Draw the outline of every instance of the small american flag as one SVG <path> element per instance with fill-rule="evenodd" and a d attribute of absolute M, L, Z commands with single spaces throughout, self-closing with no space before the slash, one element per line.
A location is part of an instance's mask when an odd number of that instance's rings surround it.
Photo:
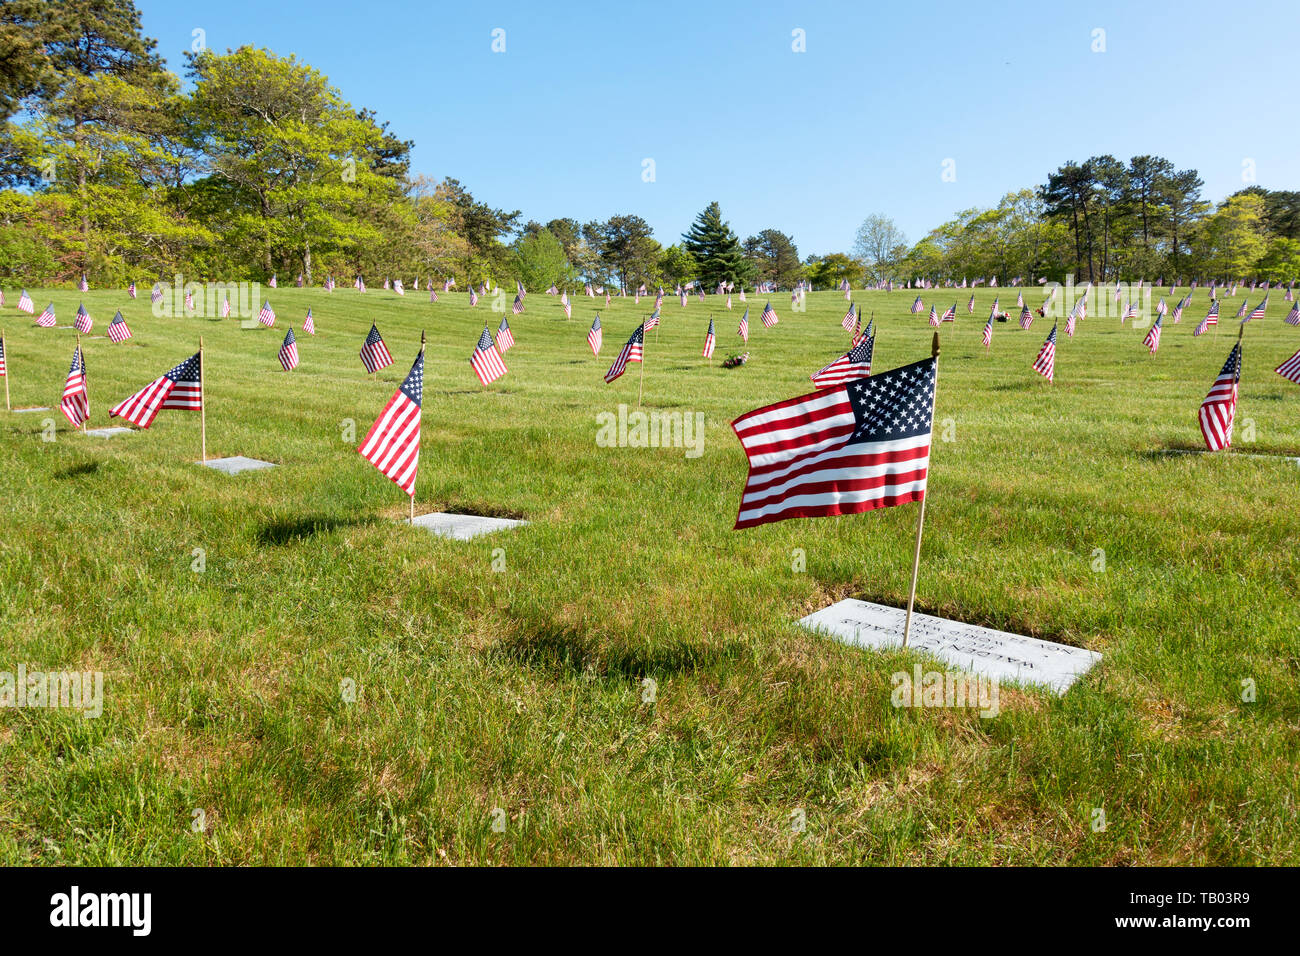
<path fill-rule="evenodd" d="M 522 293 L 517 293 L 512 305 L 512 310 L 513 314 L 521 314 L 524 310 L 524 302 Z"/>
<path fill-rule="evenodd" d="M 84 358 L 80 344 L 75 349 L 70 369 L 65 384 L 60 405 L 61 410 L 74 428 L 80 428 L 89 416 L 89 409 L 85 373 Z"/>
<path fill-rule="evenodd" d="M 732 297 L 728 292 L 726 299 L 726 308 L 731 311 L 732 308 Z"/>
<path fill-rule="evenodd" d="M 133 336 L 119 309 L 109 324 L 107 330 L 108 336 L 112 342 L 119 343 Z"/>
<path fill-rule="evenodd" d="M 37 325 L 44 327 L 53 327 L 56 323 L 55 309 L 52 301 L 35 320 Z"/>
<path fill-rule="evenodd" d="M 1154 355 L 1157 351 L 1159 347 L 1161 335 L 1161 328 L 1162 316 L 1157 314 L 1156 319 L 1144 338 L 1143 343 L 1148 347 L 1150 354 Z"/>
<path fill-rule="evenodd" d="M 393 284 L 393 290 L 400 296 L 405 296 L 405 289 L 401 279 L 396 279 Z"/>
<path fill-rule="evenodd" d="M 221 318 L 229 318 L 233 312 L 228 293 L 223 296 L 223 302 L 220 314 Z"/>
<path fill-rule="evenodd" d="M 194 311 L 194 296 L 192 290 L 186 290 L 184 297 L 184 307 L 186 311 Z"/>
<path fill-rule="evenodd" d="M 932 305 L 929 314 L 929 324 L 934 327 L 938 327 L 940 323 L 939 316 L 934 305 Z"/>
<path fill-rule="evenodd" d="M 83 272 L 78 283 L 78 288 L 80 292 L 84 293 L 89 290 L 87 279 Z"/>
<path fill-rule="evenodd" d="M 274 327 L 276 316 L 267 299 L 259 312 L 258 319 L 259 323 L 267 327 Z"/>
<path fill-rule="evenodd" d="M 368 373 L 372 374 L 392 364 L 393 360 L 375 324 L 372 322 L 372 327 L 367 336 L 360 352 L 360 357 Z"/>
<path fill-rule="evenodd" d="M 155 304 L 163 298 L 163 291 L 160 285 L 156 284 L 151 288 L 150 299 L 152 304 Z"/>
<path fill-rule="evenodd" d="M 89 314 L 85 309 L 84 304 L 80 304 L 73 323 L 75 329 L 82 334 L 89 334 L 93 326 L 93 320 Z"/>
<path fill-rule="evenodd" d="M 197 353 L 138 392 L 124 400 L 110 411 L 110 417 L 121 417 L 143 428 L 149 428 L 158 412 L 165 409 L 184 410 L 200 410 L 203 406 L 201 356 Z"/>
<path fill-rule="evenodd" d="M 268 283 L 270 288 L 277 288 L 277 279 L 275 274 L 273 274 Z"/>
<path fill-rule="evenodd" d="M 1294 383 L 1300 384 L 1300 350 L 1275 369 L 1276 373 L 1286 378 Z M 0 366 L 3 366 L 3 357 L 0 355 Z M 0 374 L 4 374 L 2 368 L 0 368 Z"/>
<path fill-rule="evenodd" d="M 34 311 L 34 303 L 26 289 L 22 289 L 17 306 L 18 310 L 31 315 Z"/>
<path fill-rule="evenodd" d="M 1209 327 L 1218 325 L 1219 321 L 1219 302 L 1215 299 L 1211 305 L 1206 317 L 1197 325 L 1193 332 L 1193 336 L 1199 336 L 1205 333 Z"/>
<path fill-rule="evenodd" d="M 435 288 L 433 286 L 431 282 L 429 285 L 429 303 L 435 303 L 439 301 L 438 295 Z"/>
<path fill-rule="evenodd" d="M 823 389 L 837 386 L 854 379 L 870 376 L 872 355 L 874 347 L 874 336 L 855 346 L 831 363 L 811 375 L 811 380 L 816 388 Z"/>
<path fill-rule="evenodd" d="M 567 319 L 570 319 L 572 315 L 572 303 L 567 299 L 567 292 L 565 296 L 562 300 L 562 307 Z"/>
<path fill-rule="evenodd" d="M 738 326 L 737 334 L 741 337 L 743 341 L 747 343 L 748 335 L 748 309 L 746 308 Z"/>
<path fill-rule="evenodd" d="M 477 293 L 475 289 L 471 286 L 470 295 L 470 303 L 471 307 L 478 305 L 479 298 Z"/>
<path fill-rule="evenodd" d="M 1300 303 L 1293 306 L 1284 319 L 1287 324 L 1294 326 L 1300 325 Z"/>
<path fill-rule="evenodd" d="M 679 292 L 680 304 L 681 307 L 685 307 L 687 304 L 687 293 L 684 289 Z"/>
<path fill-rule="evenodd" d="M 968 315 L 969 314 L 973 313 L 975 305 L 975 298 L 973 294 L 972 294 L 968 301 L 967 306 Z"/>
<path fill-rule="evenodd" d="M 0 335 L 0 377 L 4 377 L 7 376 L 7 368 L 5 354 L 4 340 L 3 335 Z"/>
<path fill-rule="evenodd" d="M 611 383 L 623 374 L 628 363 L 632 361 L 643 362 L 644 326 L 638 326 L 622 349 L 611 367 L 605 374 L 604 379 L 607 384 Z"/>
<path fill-rule="evenodd" d="M 335 288 L 335 281 L 331 275 L 327 277 L 325 282 L 324 287 L 327 292 L 332 292 Z"/>
<path fill-rule="evenodd" d="M 285 371 L 291 371 L 299 365 L 299 356 L 295 337 L 291 326 L 290 326 L 283 341 L 278 354 L 280 363 Z"/>
<path fill-rule="evenodd" d="M 956 310 L 956 303 L 955 303 L 946 310 L 941 317 L 941 322 L 955 322 Z"/>
<path fill-rule="evenodd" d="M 849 308 L 841 322 L 843 328 L 847 331 L 852 331 L 858 324 L 858 320 L 855 311 L 854 303 L 850 303 Z"/>
<path fill-rule="evenodd" d="M 707 359 L 713 355 L 715 346 L 715 328 L 713 319 L 710 317 L 702 354 Z"/>
<path fill-rule="evenodd" d="M 776 313 L 769 302 L 766 302 L 763 310 L 760 315 L 760 318 L 765 327 L 769 328 L 775 325 L 779 320 Z"/>
<path fill-rule="evenodd" d="M 912 305 L 910 311 L 914 314 L 919 314 L 923 309 L 923 304 L 922 299 L 918 294 Z"/>
<path fill-rule="evenodd" d="M 300 273 L 297 277 L 296 282 L 296 287 L 301 289 L 304 285 L 304 275 Z"/>
<path fill-rule="evenodd" d="M 594 355 L 598 356 L 601 349 L 603 338 L 603 334 L 599 315 L 597 314 L 588 333 L 587 338 L 588 343 Z"/>
<path fill-rule="evenodd" d="M 505 316 L 503 316 L 499 326 L 496 338 L 496 342 L 498 350 L 502 355 L 512 347 L 515 343 L 512 333 Z"/>
<path fill-rule="evenodd" d="M 853 514 L 924 499 L 930 452 L 936 363 L 932 358 L 869 378 L 861 378 L 761 408 L 737 418 L 732 424 L 750 463 L 735 525 L 736 529 L 797 517 L 820 517 Z"/>
<path fill-rule="evenodd" d="M 1239 309 L 1235 315 L 1235 317 L 1240 318 L 1247 316 L 1248 309 L 1249 305 L 1248 300 L 1244 299 Z"/>
<path fill-rule="evenodd" d="M 413 498 L 418 469 L 424 366 L 424 353 L 422 348 L 405 380 L 386 405 L 359 447 L 357 452 Z"/>
<path fill-rule="evenodd" d="M 1132 300 L 1129 300 L 1121 320 L 1121 324 L 1126 319 L 1136 319 L 1138 315 L 1138 311 L 1137 307 Z"/>
<path fill-rule="evenodd" d="M 1050 382 L 1054 381 L 1054 370 L 1057 336 L 1057 328 L 1056 323 L 1046 339 L 1031 367 Z"/>
<path fill-rule="evenodd" d="M 359 274 L 354 281 L 354 288 L 361 293 L 366 293 L 366 287 L 363 279 Z"/>
<path fill-rule="evenodd" d="M 659 309 L 655 309 L 645 321 L 642 328 L 646 331 L 656 328 L 660 323 L 661 317 Z"/>
<path fill-rule="evenodd" d="M 994 314 L 995 313 L 991 312 L 983 329 L 982 338 L 982 343 L 987 350 L 991 345 L 991 341 L 993 332 Z"/>
<path fill-rule="evenodd" d="M 1241 345 L 1239 341 L 1233 348 L 1219 375 L 1200 407 L 1199 412 L 1200 428 L 1208 449 L 1214 451 L 1230 447 L 1234 422 L 1241 368 Z"/>
<path fill-rule="evenodd" d="M 476 375 L 485 387 L 505 374 L 507 370 L 493 341 L 491 334 L 485 325 L 470 359 L 470 363 Z"/>
<path fill-rule="evenodd" d="M 1268 302 L 1268 295 L 1251 311 L 1245 321 L 1249 321 L 1253 319 L 1264 318 Z"/>
<path fill-rule="evenodd" d="M 1034 316 L 1031 310 L 1027 306 L 1022 303 L 1019 321 L 1020 327 L 1024 330 L 1028 330 L 1031 326 L 1034 320 Z"/>
<path fill-rule="evenodd" d="M 314 335 L 315 331 L 314 321 L 311 309 L 309 308 L 303 323 L 303 330 L 309 334 Z"/>
<path fill-rule="evenodd" d="M 131 299 L 137 298 L 137 288 L 136 284 L 133 280 L 129 285 L 128 290 L 128 294 Z"/>

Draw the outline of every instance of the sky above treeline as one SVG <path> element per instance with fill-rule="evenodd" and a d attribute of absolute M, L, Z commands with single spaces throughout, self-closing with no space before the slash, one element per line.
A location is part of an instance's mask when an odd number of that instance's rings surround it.
<path fill-rule="evenodd" d="M 802 255 L 849 251 L 857 225 L 871 212 L 891 216 L 913 241 L 966 207 L 994 205 L 1008 191 L 1039 185 L 1062 163 L 1108 152 L 1121 159 L 1153 153 L 1202 173 L 1205 197 L 1217 201 L 1253 182 L 1272 189 L 1300 188 L 1300 137 L 1292 114 L 1300 7 L 1292 0 L 1071 5 L 1000 3 L 994 11 L 957 3 L 591 3 L 415 4 L 388 0 L 267 3 L 263 0 L 138 0 L 145 30 L 177 73 L 197 37 L 217 52 L 249 43 L 303 59 L 324 73 L 353 105 L 374 109 L 401 137 L 414 140 L 412 172 L 459 179 L 481 200 L 543 222 L 561 216 L 585 221 L 631 212 L 646 218 L 663 244 L 672 244 L 708 202 L 716 199 L 741 237 L 774 227 L 793 236 Z"/>

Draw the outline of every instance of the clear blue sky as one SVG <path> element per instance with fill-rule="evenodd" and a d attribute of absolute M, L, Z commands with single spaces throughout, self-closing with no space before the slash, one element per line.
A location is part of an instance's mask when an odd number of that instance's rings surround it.
<path fill-rule="evenodd" d="M 801 255 L 848 250 L 860 220 L 876 211 L 893 217 L 912 241 L 965 207 L 992 205 L 1009 190 L 1040 184 L 1062 162 L 1095 154 L 1159 154 L 1202 173 L 1207 198 L 1218 200 L 1243 186 L 1243 160 L 1254 160 L 1257 183 L 1274 189 L 1300 189 L 1300 134 L 1294 114 L 1300 5 L 1295 0 L 1153 3 L 1000 3 L 991 11 L 960 2 L 824 3 L 653 2 L 406 3 L 393 1 L 139 0 L 145 29 L 177 72 L 197 27 L 216 51 L 249 43 L 297 55 L 325 73 L 351 103 L 376 110 L 404 138 L 415 140 L 413 171 L 460 179 L 479 199 L 541 221 L 565 215 L 584 221 L 630 212 L 646 218 L 663 244 L 672 244 L 706 202 L 716 199 L 741 238 L 772 226 L 793 235 Z M 506 53 L 492 52 L 493 29 L 505 29 Z M 644 158 L 656 163 L 656 182 L 641 181 Z M 805 31 L 806 53 L 792 52 L 794 29 Z M 942 181 L 944 159 L 954 160 L 956 181 Z M 1105 30 L 1105 52 L 1092 52 L 1097 28 Z"/>

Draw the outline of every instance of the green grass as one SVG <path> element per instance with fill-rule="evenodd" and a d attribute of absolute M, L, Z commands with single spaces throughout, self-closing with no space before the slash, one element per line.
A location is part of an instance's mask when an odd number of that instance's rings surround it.
<path fill-rule="evenodd" d="M 596 447 L 596 415 L 636 401 L 639 367 L 609 387 L 601 376 L 643 312 L 626 299 L 603 309 L 605 353 L 595 360 L 584 343 L 595 300 L 578 297 L 569 322 L 555 299 L 534 291 L 517 319 L 508 376 L 485 390 L 467 365 L 486 304 L 345 291 L 268 290 L 278 327 L 246 332 L 234 321 L 150 317 L 147 296 L 33 290 L 38 309 L 52 298 L 65 325 L 83 297 L 101 334 L 116 307 L 131 321 L 133 342 L 85 341 L 94 426 L 106 424 L 107 408 L 206 344 L 209 456 L 248 454 L 281 467 L 232 477 L 198 467 L 199 415 L 164 411 L 149 431 L 107 440 L 72 433 L 56 409 L 74 338 L 4 308 L 13 405 L 53 405 L 52 413 L 1 416 L 0 667 L 103 670 L 106 712 L 94 721 L 66 711 L 0 709 L 0 863 L 297 864 L 833 863 L 838 864 L 1300 864 L 1294 785 L 1300 771 L 1297 465 L 1276 458 L 1168 453 L 1200 445 L 1195 412 L 1228 353 L 1236 323 L 1194 341 L 1205 292 L 1152 358 L 1119 319 L 1092 316 L 1060 346 L 1055 387 L 1028 368 L 1048 328 L 997 324 L 990 355 L 978 343 L 993 294 L 939 293 L 939 308 L 958 300 L 960 320 L 944 329 L 936 417 L 956 434 L 934 446 L 918 609 L 1094 649 L 1105 659 L 1065 695 L 1004 687 L 997 719 L 964 710 L 898 710 L 890 705 L 891 676 L 911 660 L 849 648 L 794 626 L 795 618 L 846 595 L 900 606 L 906 599 L 916 507 L 732 531 L 745 460 L 728 424 L 738 413 L 809 390 L 807 376 L 845 348 L 842 295 L 814 293 L 803 315 L 774 295 L 781 324 L 765 331 L 753 296 L 749 365 L 723 371 L 740 311 L 668 299 L 663 326 L 648 337 L 644 384 L 647 408 L 705 413 L 705 451 Z M 429 342 L 417 508 L 525 516 L 530 527 L 463 543 L 399 525 L 407 499 L 353 450 L 414 359 L 422 328 Z M 1277 293 L 1267 318 L 1247 325 L 1238 427 L 1239 451 L 1300 453 L 1300 390 L 1271 371 L 1300 345 Z M 855 294 L 878 323 L 878 370 L 927 356 L 931 330 L 903 292 Z M 320 334 L 300 337 L 301 370 L 284 375 L 275 359 L 281 335 L 312 306 Z M 397 363 L 369 381 L 355 353 L 376 319 Z M 721 343 L 712 368 L 698 356 L 711 310 Z M 57 441 L 42 441 L 44 418 L 58 420 Z M 806 573 L 792 572 L 793 549 L 806 551 Z M 348 677 L 360 688 L 352 705 L 339 692 Z M 642 703 L 644 679 L 657 682 L 657 701 Z M 194 548 L 205 550 L 206 571 L 191 571 Z M 1106 830 L 1092 831 L 1093 808 L 1105 809 Z"/>

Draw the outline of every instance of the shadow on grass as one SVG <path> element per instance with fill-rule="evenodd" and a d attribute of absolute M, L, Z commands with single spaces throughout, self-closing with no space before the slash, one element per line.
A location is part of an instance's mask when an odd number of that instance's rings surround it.
<path fill-rule="evenodd" d="M 1287 459 L 1300 458 L 1300 449 L 1282 445 L 1263 443 L 1236 444 L 1230 449 L 1218 452 L 1210 452 L 1203 443 L 1183 442 L 1167 442 L 1160 447 L 1139 452 L 1140 456 L 1149 460 L 1165 460 L 1173 458 L 1183 458 L 1189 455 L 1215 455 L 1225 457 L 1246 457 Z"/>
<path fill-rule="evenodd" d="M 301 541 L 318 534 L 326 533 L 342 528 L 372 525 L 379 520 L 371 516 L 365 516 L 350 518 L 338 518 L 330 516 L 316 515 L 271 521 L 263 524 L 254 534 L 254 540 L 260 545 L 285 545 Z"/>
<path fill-rule="evenodd" d="M 527 515 L 523 512 L 487 502 L 471 504 L 449 502 L 430 509 L 449 514 L 477 516 L 518 520 L 527 520 Z"/>
<path fill-rule="evenodd" d="M 96 460 L 90 460 L 76 463 L 60 470 L 54 473 L 55 479 L 69 479 L 76 478 L 96 473 L 101 465 L 100 461 Z"/>
<path fill-rule="evenodd" d="M 524 666 L 552 673 L 582 676 L 594 673 L 604 678 L 639 679 L 652 675 L 659 677 L 711 669 L 718 665 L 735 661 L 745 653 L 744 645 L 733 641 L 720 644 L 692 643 L 677 641 L 655 644 L 643 643 L 634 645 L 601 643 L 571 628 L 543 626 L 503 641 L 491 652 Z"/>

